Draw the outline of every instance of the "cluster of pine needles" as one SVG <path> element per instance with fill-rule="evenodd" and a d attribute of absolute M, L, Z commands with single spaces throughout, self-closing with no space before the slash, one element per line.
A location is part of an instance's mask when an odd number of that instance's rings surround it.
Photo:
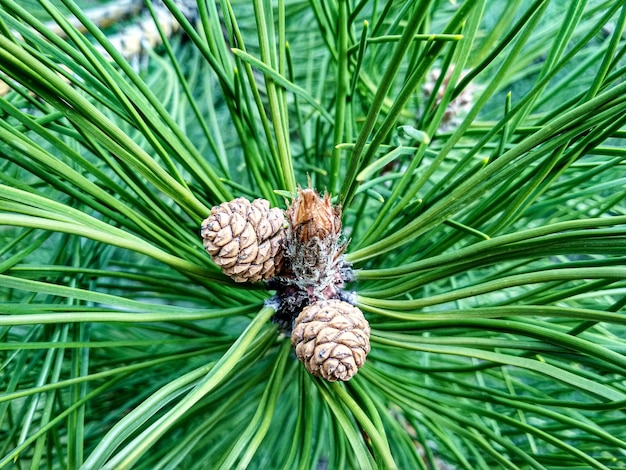
<path fill-rule="evenodd" d="M 626 7 L 622 0 L 401 0 L 235 0 L 118 2 L 134 10 L 110 24 L 90 15 L 96 5 L 68 0 L 0 0 L 0 468 L 181 468 L 416 469 L 569 468 L 617 469 L 626 466 L 626 184 Z M 347 382 L 329 382 L 309 374 L 294 355 L 289 336 L 275 323 L 272 283 L 235 283 L 204 252 L 199 228 L 213 207 L 236 198 L 263 199 L 281 210 L 307 182 L 341 211 L 342 261 L 354 273 L 341 288 L 369 322 L 371 350 L 360 372 Z"/>

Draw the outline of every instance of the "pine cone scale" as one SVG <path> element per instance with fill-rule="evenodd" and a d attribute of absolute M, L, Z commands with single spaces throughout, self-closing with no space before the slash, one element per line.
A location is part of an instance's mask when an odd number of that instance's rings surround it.
<path fill-rule="evenodd" d="M 220 265 L 223 268 L 229 268 L 235 265 L 237 261 L 237 257 L 216 257 L 218 256 L 214 257 L 216 263 Z"/>
<path fill-rule="evenodd" d="M 230 226 L 227 226 L 219 230 L 216 235 L 214 240 L 214 244 L 219 247 L 226 245 L 232 241 L 232 232 Z"/>
<path fill-rule="evenodd" d="M 229 212 L 221 213 L 217 213 L 216 216 L 216 220 L 220 228 L 225 228 L 228 224 L 230 221 L 230 216 Z"/>
<path fill-rule="evenodd" d="M 233 213 L 230 223 L 230 227 L 232 232 L 232 236 L 237 237 L 235 236 L 240 236 L 243 231 L 246 227 L 246 221 L 242 214 L 238 213 Z"/>
<path fill-rule="evenodd" d="M 269 259 L 272 254 L 272 245 L 268 240 L 258 246 L 254 259 L 255 264 L 263 263 Z"/>
<path fill-rule="evenodd" d="M 252 244 L 247 247 L 241 250 L 237 261 L 241 264 L 249 264 L 256 260 L 259 250 L 259 246 Z"/>
<path fill-rule="evenodd" d="M 272 227 L 269 221 L 265 219 L 260 221 L 259 222 L 256 228 L 256 233 L 258 238 L 262 239 L 266 239 L 272 232 Z"/>
<path fill-rule="evenodd" d="M 317 333 L 316 337 L 316 341 L 324 343 L 332 342 L 336 342 L 341 334 L 340 330 L 330 326 L 326 326 Z"/>
<path fill-rule="evenodd" d="M 236 240 L 231 240 L 231 241 L 222 246 L 220 252 L 221 257 L 226 258 L 230 258 L 234 257 L 236 258 L 239 251 L 239 242 Z"/>
<path fill-rule="evenodd" d="M 255 243 L 258 239 L 253 227 L 252 228 L 252 224 L 248 223 L 242 232 L 239 237 L 242 248 L 246 248 L 251 245 Z"/>

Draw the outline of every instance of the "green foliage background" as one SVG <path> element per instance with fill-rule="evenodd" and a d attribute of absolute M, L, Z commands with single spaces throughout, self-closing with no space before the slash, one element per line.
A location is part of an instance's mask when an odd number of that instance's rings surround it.
<path fill-rule="evenodd" d="M 626 81 L 625 5 L 619 0 L 559 1 L 486 1 L 229 0 L 198 2 L 198 25 L 188 22 L 174 1 L 163 1 L 182 27 L 157 50 L 130 62 L 110 45 L 106 36 L 72 0 L 27 2 L 0 0 L 0 78 L 13 87 L 0 104 L 0 468 L 497 468 L 621 468 L 625 467 L 626 347 L 626 189 Z M 292 354 L 288 334 L 272 323 L 265 285 L 237 285 L 222 275 L 203 250 L 198 231 L 211 206 L 238 196 L 263 197 L 279 207 L 307 178 L 318 191 L 328 190 L 343 207 L 348 250 L 358 278 L 349 287 L 372 326 L 372 351 L 365 366 L 350 383 L 327 383 L 310 376 Z M 448 103 L 472 91 L 471 106 L 454 127 L 440 128 Z M 442 99 L 429 98 L 423 91 L 433 69 L 452 69 L 448 85 L 435 81 Z M 89 30 L 80 34 L 65 18 L 75 14 Z M 65 29 L 66 40 L 50 30 L 49 19 Z M 148 3 L 147 11 L 154 14 L 164 7 Z"/>

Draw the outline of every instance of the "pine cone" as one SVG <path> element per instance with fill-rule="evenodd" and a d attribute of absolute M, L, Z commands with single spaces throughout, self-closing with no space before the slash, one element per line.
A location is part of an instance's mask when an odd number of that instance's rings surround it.
<path fill-rule="evenodd" d="M 369 337 L 370 333 L 370 327 L 362 312 L 356 307 L 344 301 L 334 299 L 318 301 L 313 303 L 303 309 L 296 319 L 290 342 L 295 346 L 296 354 L 303 363 L 309 372 L 316 376 L 320 376 L 329 381 L 346 381 L 353 377 L 363 364 L 370 349 Z"/>
<path fill-rule="evenodd" d="M 282 210 L 277 208 L 270 209 L 269 201 L 262 199 L 255 199 L 252 203 L 243 197 L 213 207 L 210 216 L 203 221 L 201 232 L 205 248 L 214 262 L 220 266 L 223 272 L 237 282 L 254 282 L 271 278 L 280 271 L 283 259 L 282 245 L 285 235 L 285 218 Z"/>

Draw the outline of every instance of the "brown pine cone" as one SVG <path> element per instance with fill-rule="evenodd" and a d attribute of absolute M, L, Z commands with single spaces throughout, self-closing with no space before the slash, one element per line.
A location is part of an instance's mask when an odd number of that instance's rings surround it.
<path fill-rule="evenodd" d="M 213 207 L 209 216 L 203 221 L 201 230 L 204 246 L 214 262 L 219 265 L 223 272 L 237 282 L 253 282 L 272 278 L 282 268 L 283 254 L 282 243 L 284 239 L 286 222 L 283 211 L 277 208 L 270 209 L 269 201 L 262 199 L 255 199 L 252 203 L 243 197 Z"/>
<path fill-rule="evenodd" d="M 295 348 L 296 354 L 303 363 L 309 372 L 316 376 L 320 376 L 329 381 L 346 381 L 353 377 L 365 361 L 366 357 L 370 350 L 369 338 L 370 334 L 370 327 L 362 312 L 356 307 L 344 301 L 334 299 L 318 301 L 313 303 L 304 308 L 295 321 L 291 337 L 291 341 Z"/>

